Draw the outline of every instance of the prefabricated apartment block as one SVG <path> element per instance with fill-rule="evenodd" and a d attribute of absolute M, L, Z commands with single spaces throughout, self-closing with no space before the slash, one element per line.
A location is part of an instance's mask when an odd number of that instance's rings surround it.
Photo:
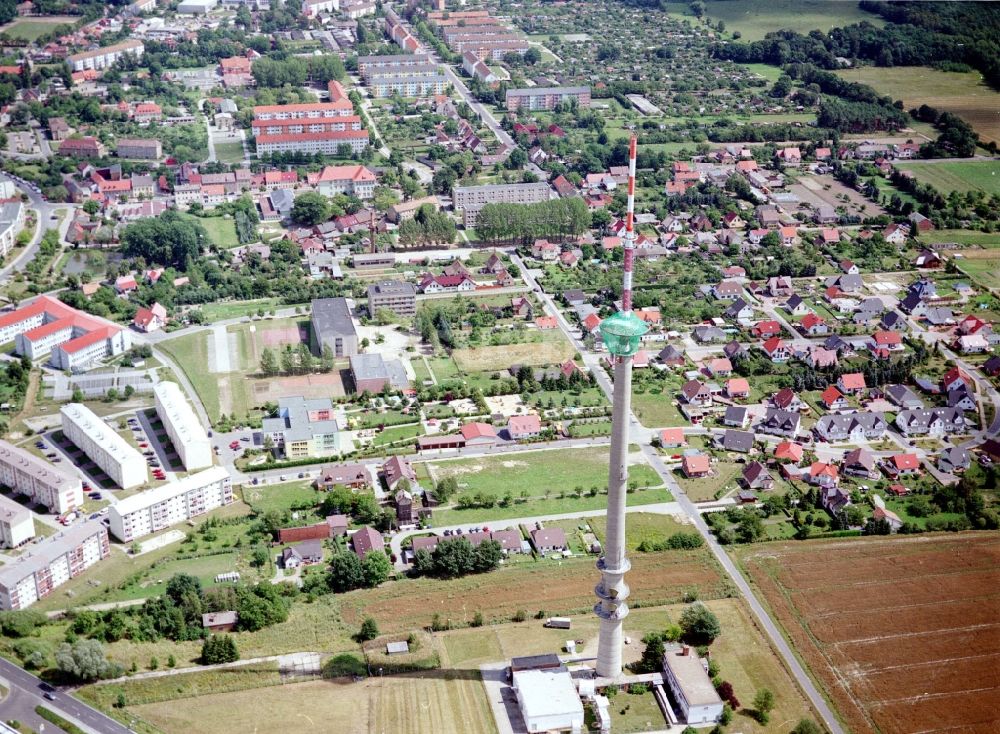
<path fill-rule="evenodd" d="M 107 530 L 97 519 L 80 523 L 59 531 L 15 560 L 0 567 L 0 609 L 7 610 L 23 609 L 49 594 L 56 588 L 84 571 L 110 554 L 110 547 Z"/>
<path fill-rule="evenodd" d="M 62 514 L 81 506 L 83 502 L 82 482 L 80 478 L 61 472 L 43 459 L 5 441 L 0 440 L 0 483 L 48 508 L 50 512 Z"/>
<path fill-rule="evenodd" d="M 124 498 L 109 508 L 110 529 L 113 535 L 123 542 L 129 542 L 231 503 L 233 499 L 231 479 L 225 468 L 216 466 L 173 482 Z"/>
<path fill-rule="evenodd" d="M 213 454 L 211 444 L 206 432 L 179 386 L 173 382 L 160 382 L 154 386 L 154 395 L 157 414 L 163 423 L 168 435 L 186 470 L 190 472 L 212 466 L 213 462 Z"/>
<path fill-rule="evenodd" d="M 63 435 L 78 447 L 113 480 L 123 489 L 129 489 L 145 483 L 148 478 L 146 463 L 142 455 L 132 447 L 114 430 L 88 408 L 78 403 L 69 403 L 60 409 Z"/>

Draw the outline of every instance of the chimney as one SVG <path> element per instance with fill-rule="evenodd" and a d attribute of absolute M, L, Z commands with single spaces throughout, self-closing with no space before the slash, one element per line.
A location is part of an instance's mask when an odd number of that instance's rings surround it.
<path fill-rule="evenodd" d="M 684 656 L 688 656 L 690 652 L 690 647 L 686 645 L 682 647 L 681 651 L 681 655 Z"/>

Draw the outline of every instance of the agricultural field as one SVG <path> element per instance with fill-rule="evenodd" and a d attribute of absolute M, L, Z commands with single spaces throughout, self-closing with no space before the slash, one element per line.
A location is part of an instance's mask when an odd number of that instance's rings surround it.
<path fill-rule="evenodd" d="M 1000 166 L 994 161 L 963 162 L 921 163 L 899 163 L 895 164 L 899 169 L 912 172 L 919 181 L 932 186 L 945 195 L 953 191 L 964 192 L 976 190 L 991 194 L 1000 194 Z"/>
<path fill-rule="evenodd" d="M 276 731 L 302 727 L 316 728 L 323 731 L 416 733 L 431 731 L 449 734 L 474 731 L 486 734 L 496 731 L 484 688 L 479 680 L 458 676 L 448 677 L 433 673 L 369 679 L 358 684 L 345 679 L 300 683 L 255 690 L 198 697 L 196 707 L 181 707 L 170 701 L 131 708 L 141 719 L 167 731 L 184 731 L 193 734 L 221 734 L 235 730 L 256 731 Z"/>
<path fill-rule="evenodd" d="M 825 32 L 831 29 L 865 21 L 880 26 L 885 23 L 880 17 L 863 11 L 853 3 L 840 2 L 836 0 L 743 0 L 736 2 L 721 0 L 707 0 L 705 15 L 713 21 L 724 20 L 727 32 L 739 31 L 744 41 L 760 40 L 769 32 L 787 29 L 804 34 L 817 29 Z M 694 20 L 686 6 L 682 11 Z"/>
<path fill-rule="evenodd" d="M 866 84 L 874 88 L 878 93 L 902 100 L 907 110 L 925 104 L 940 110 L 954 113 L 972 125 L 984 141 L 1000 141 L 1000 117 L 995 113 L 1000 105 L 1000 93 L 986 86 L 979 72 L 945 72 L 925 67 L 905 67 L 883 68 L 866 66 L 836 72 L 845 79 Z"/>
<path fill-rule="evenodd" d="M 949 731 L 987 734 L 1000 728 L 1000 710 L 994 704 L 1000 694 L 1000 676 L 996 662 L 1000 652 L 1000 625 L 994 612 L 1000 602 L 999 539 L 994 535 L 965 534 L 767 545 L 766 550 L 748 545 L 735 551 L 805 663 L 828 692 L 850 731 L 890 734 Z"/>
<path fill-rule="evenodd" d="M 995 290 L 1000 288 L 1000 267 L 998 269 L 997 252 L 988 250 L 980 250 L 976 251 L 963 251 L 961 260 L 956 261 L 960 269 L 981 286 Z"/>

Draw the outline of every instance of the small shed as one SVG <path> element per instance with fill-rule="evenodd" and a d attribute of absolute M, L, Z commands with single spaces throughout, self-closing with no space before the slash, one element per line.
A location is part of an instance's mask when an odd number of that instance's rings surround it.
<path fill-rule="evenodd" d="M 409 653 L 408 641 L 402 641 L 390 642 L 386 644 L 386 651 L 387 655 L 392 655 L 405 654 Z"/>

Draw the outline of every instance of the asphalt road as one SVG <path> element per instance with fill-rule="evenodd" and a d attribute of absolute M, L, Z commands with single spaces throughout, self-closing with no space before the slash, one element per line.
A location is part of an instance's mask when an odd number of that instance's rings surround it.
<path fill-rule="evenodd" d="M 29 199 L 29 207 L 37 211 L 39 222 L 32 240 L 26 248 L 13 260 L 0 269 L 0 284 L 6 282 L 15 270 L 22 271 L 27 263 L 33 259 L 38 250 L 39 245 L 46 230 L 58 226 L 63 238 L 73 217 L 67 215 L 60 224 L 55 212 L 59 209 L 68 209 L 72 214 L 73 204 L 51 203 L 42 198 L 40 193 L 25 182 L 9 174 L 0 174 L 0 180 L 12 181 Z"/>
<path fill-rule="evenodd" d="M 89 734 L 133 734 L 132 730 L 63 692 L 57 690 L 52 701 L 43 698 L 42 680 L 4 659 L 0 659 L 0 678 L 7 683 L 10 691 L 2 706 L 2 716 L 4 720 L 17 719 L 25 723 L 33 722 L 32 727 L 41 732 L 40 724 L 42 721 L 34 711 L 36 706 L 42 705 L 54 711 L 64 718 L 71 721 Z M 46 728 L 56 729 L 50 723 Z"/>

